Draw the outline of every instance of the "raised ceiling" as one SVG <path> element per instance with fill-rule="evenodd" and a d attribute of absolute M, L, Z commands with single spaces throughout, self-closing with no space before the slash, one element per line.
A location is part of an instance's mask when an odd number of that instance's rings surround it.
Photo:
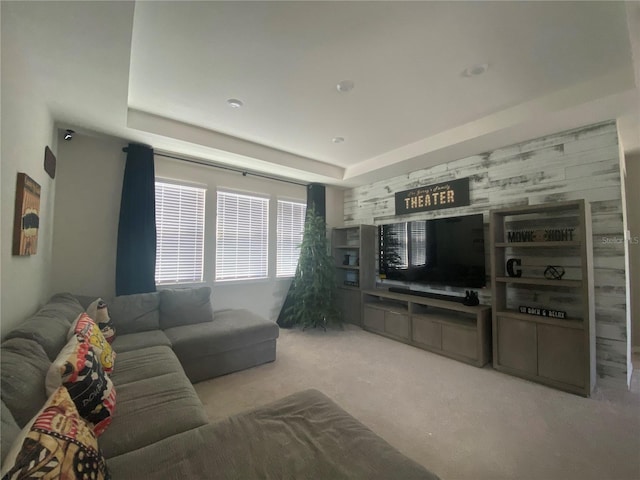
<path fill-rule="evenodd" d="M 75 2 L 65 9 L 48 2 L 12 6 L 6 9 L 14 21 L 12 39 L 27 56 L 48 66 L 45 98 L 60 125 L 82 128 L 149 143 L 158 149 L 304 180 L 354 185 L 580 125 L 621 117 L 637 118 L 637 98 L 627 16 L 629 7 L 621 2 L 136 2 Z M 479 77 L 463 76 L 464 68 L 485 62 L 490 68 Z M 346 78 L 356 83 L 350 93 L 339 93 L 335 85 Z M 241 99 L 245 107 L 234 110 L 226 103 L 229 98 Z M 344 143 L 332 143 L 335 136 L 345 137 Z M 3 28 L 7 17 L 3 4 Z"/>

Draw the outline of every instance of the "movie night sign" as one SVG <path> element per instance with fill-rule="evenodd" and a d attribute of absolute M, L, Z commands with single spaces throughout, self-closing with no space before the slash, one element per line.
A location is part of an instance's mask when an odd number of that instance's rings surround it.
<path fill-rule="evenodd" d="M 396 215 L 463 206 L 470 204 L 469 191 L 469 178 L 459 179 L 396 193 L 395 196 L 395 205 Z"/>

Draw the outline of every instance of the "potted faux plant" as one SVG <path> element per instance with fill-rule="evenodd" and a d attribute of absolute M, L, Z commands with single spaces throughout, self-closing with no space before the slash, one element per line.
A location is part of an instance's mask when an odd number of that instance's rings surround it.
<path fill-rule="evenodd" d="M 304 328 L 311 327 L 320 327 L 324 329 L 331 323 L 341 323 L 340 315 L 336 305 L 336 282 L 334 261 L 329 252 L 329 244 L 326 233 L 326 225 L 323 218 L 310 209 L 307 213 L 297 269 L 281 316 L 278 321 L 279 326 L 288 327 L 301 324 Z"/>

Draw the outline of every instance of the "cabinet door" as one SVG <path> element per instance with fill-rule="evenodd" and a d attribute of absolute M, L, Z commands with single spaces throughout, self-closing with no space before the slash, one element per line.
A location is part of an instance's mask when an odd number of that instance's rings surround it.
<path fill-rule="evenodd" d="M 398 313 L 390 311 L 385 312 L 384 321 L 385 325 L 384 328 L 385 332 L 396 337 L 408 340 L 409 338 L 409 316 L 406 314 Z"/>
<path fill-rule="evenodd" d="M 442 341 L 441 324 L 436 322 L 431 321 L 426 318 L 415 315 L 412 318 L 412 338 L 414 342 L 434 348 L 441 349 L 442 347 Z"/>
<path fill-rule="evenodd" d="M 365 306 L 363 310 L 363 326 L 369 329 L 382 333 L 384 333 L 385 329 L 385 312 L 381 309 Z"/>
<path fill-rule="evenodd" d="M 442 325 L 442 346 L 443 350 L 449 352 L 460 355 L 472 359 L 478 359 L 478 354 L 477 349 L 478 339 L 477 332 L 474 330 L 454 325 L 446 325 Z"/>
<path fill-rule="evenodd" d="M 360 291 L 341 289 L 337 290 L 338 307 L 342 315 L 343 322 L 357 325 L 361 325 L 361 298 Z"/>
<path fill-rule="evenodd" d="M 550 325 L 538 324 L 538 375 L 580 387 L 584 387 L 588 362 L 585 355 L 584 334 L 583 330 L 566 328 Z"/>
<path fill-rule="evenodd" d="M 532 322 L 528 322 L 514 319 L 509 317 L 497 317 L 498 329 L 497 330 L 498 340 L 498 359 L 499 365 L 507 367 L 533 375 L 537 374 L 536 324 Z"/>

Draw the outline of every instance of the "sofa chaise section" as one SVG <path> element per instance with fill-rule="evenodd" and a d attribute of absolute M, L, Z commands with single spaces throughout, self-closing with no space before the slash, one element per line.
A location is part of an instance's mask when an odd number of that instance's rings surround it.
<path fill-rule="evenodd" d="M 187 478 L 192 480 L 219 479 L 368 479 L 436 480 L 435 475 L 403 455 L 320 392 L 313 390 L 307 390 L 287 397 L 251 412 L 245 413 L 177 435 L 131 453 L 109 459 L 107 463 L 114 479 L 129 480 L 139 479 L 156 480 Z"/>

